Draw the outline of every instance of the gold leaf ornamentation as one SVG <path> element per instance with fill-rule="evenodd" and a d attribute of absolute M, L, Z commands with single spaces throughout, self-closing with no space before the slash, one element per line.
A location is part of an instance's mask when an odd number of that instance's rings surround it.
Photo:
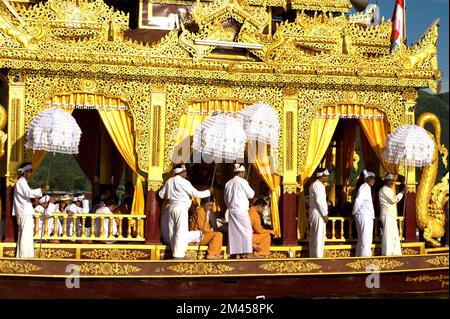
<path fill-rule="evenodd" d="M 268 257 L 268 258 L 279 259 L 287 258 L 289 257 L 289 253 L 287 252 L 271 252 L 269 256 Z"/>
<path fill-rule="evenodd" d="M 223 264 L 207 263 L 180 263 L 173 266 L 166 267 L 170 270 L 175 272 L 184 274 L 189 275 L 203 275 L 222 274 L 227 272 L 231 272 L 235 268 L 228 265 Z"/>
<path fill-rule="evenodd" d="M 49 259 L 59 259 L 70 258 L 74 256 L 74 253 L 73 253 L 69 251 L 58 249 L 42 249 L 42 255 L 40 249 L 36 249 L 35 252 L 35 256 L 36 258 Z"/>
<path fill-rule="evenodd" d="M 441 274 L 437 276 L 434 276 L 424 275 L 412 277 L 408 276 L 405 280 L 407 282 L 424 282 L 429 283 L 427 282 L 437 281 L 441 283 L 441 287 L 444 288 L 449 286 L 449 277 L 450 276 Z"/>
<path fill-rule="evenodd" d="M 332 249 L 334 250 L 325 250 L 324 253 L 324 257 L 327 258 L 341 258 L 350 257 L 351 255 L 351 254 L 350 250 L 336 249 Z"/>
<path fill-rule="evenodd" d="M 0 273 L 10 273 L 17 274 L 28 273 L 38 271 L 43 269 L 43 268 L 36 265 L 28 262 L 6 261 L 0 261 Z"/>
<path fill-rule="evenodd" d="M 314 271 L 323 267 L 315 263 L 310 262 L 294 261 L 285 261 L 281 262 L 272 262 L 261 265 L 258 267 L 268 271 L 280 273 L 304 273 Z"/>
<path fill-rule="evenodd" d="M 78 266 L 78 270 L 79 270 L 81 274 L 88 275 L 127 275 L 141 271 L 142 269 L 132 265 L 127 264 L 111 263 L 85 263 Z"/>
<path fill-rule="evenodd" d="M 15 257 L 15 251 L 13 250 L 7 250 L 9 251 L 4 251 L 3 255 L 6 257 Z"/>
<path fill-rule="evenodd" d="M 367 270 L 369 266 L 372 269 L 376 267 L 380 270 L 386 270 L 395 269 L 400 267 L 404 265 L 404 263 L 394 259 L 362 259 L 364 260 L 359 260 L 352 262 L 346 264 L 347 267 L 356 270 L 362 270 L 364 271 Z"/>
<path fill-rule="evenodd" d="M 449 265 L 449 256 L 435 256 L 437 257 L 427 259 L 426 262 L 433 265 L 438 266 L 443 266 L 448 267 Z"/>
<path fill-rule="evenodd" d="M 402 254 L 405 255 L 416 255 L 420 254 L 418 250 L 413 249 L 409 248 L 402 248 Z"/>
<path fill-rule="evenodd" d="M 88 251 L 82 252 L 82 256 L 87 257 L 91 259 L 106 260 L 132 260 L 143 259 L 149 257 L 150 255 L 142 251 L 137 250 L 121 249 L 94 249 Z"/>

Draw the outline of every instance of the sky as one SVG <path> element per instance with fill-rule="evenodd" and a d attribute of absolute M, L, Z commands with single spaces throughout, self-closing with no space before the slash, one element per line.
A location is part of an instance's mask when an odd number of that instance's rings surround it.
<path fill-rule="evenodd" d="M 438 65 L 443 74 L 442 77 L 442 86 L 441 93 L 449 91 L 449 0 L 406 0 L 406 29 L 407 43 L 408 47 L 417 42 L 422 35 L 437 17 L 440 20 L 438 47 Z M 381 16 L 385 16 L 385 21 L 391 20 L 396 0 L 369 0 L 369 3 L 377 3 L 380 8 Z"/>

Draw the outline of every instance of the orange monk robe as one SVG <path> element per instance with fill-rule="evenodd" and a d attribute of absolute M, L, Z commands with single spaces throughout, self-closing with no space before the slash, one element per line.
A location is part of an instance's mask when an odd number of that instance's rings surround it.
<path fill-rule="evenodd" d="M 208 256 L 220 256 L 222 245 L 223 240 L 223 236 L 221 232 L 217 232 L 213 231 L 206 217 L 206 212 L 203 207 L 199 207 L 194 213 L 191 220 L 190 225 L 191 230 L 196 231 L 194 230 L 199 230 L 203 232 L 203 238 L 199 245 L 208 245 Z"/>
<path fill-rule="evenodd" d="M 259 252 L 255 252 L 255 255 L 269 256 L 270 252 L 271 236 L 270 231 L 263 228 L 261 224 L 261 219 L 255 207 L 250 207 L 249 211 L 253 232 L 252 241 L 253 245 L 258 245 L 261 249 Z"/>

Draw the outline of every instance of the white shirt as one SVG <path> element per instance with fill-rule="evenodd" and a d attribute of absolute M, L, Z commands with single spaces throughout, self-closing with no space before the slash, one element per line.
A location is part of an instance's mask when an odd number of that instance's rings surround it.
<path fill-rule="evenodd" d="M 254 190 L 250 187 L 248 181 L 236 175 L 235 177 L 230 180 L 225 184 L 224 195 L 224 200 L 226 205 L 230 211 L 235 211 L 244 212 L 248 214 L 249 206 L 249 199 L 253 198 L 255 194 Z"/>
<path fill-rule="evenodd" d="M 362 184 L 358 190 L 353 209 L 353 215 L 362 215 L 370 217 L 374 219 L 375 218 L 373 202 L 372 197 L 371 189 L 370 185 L 365 182 L 366 183 Z"/>
<path fill-rule="evenodd" d="M 309 195 L 310 209 L 309 207 L 310 214 L 313 212 L 317 212 L 323 217 L 328 215 L 328 211 L 327 198 L 325 186 L 321 181 L 317 179 L 317 180 L 312 183 L 309 189 Z"/>
<path fill-rule="evenodd" d="M 159 191 L 159 195 L 162 199 L 167 198 L 169 201 L 169 205 L 174 206 L 181 205 L 187 209 L 189 209 L 191 205 L 192 201 L 191 197 L 198 198 L 203 198 L 207 197 L 211 195 L 209 190 L 201 191 L 197 191 L 188 180 L 178 175 L 170 178 L 165 184 L 163 188 Z"/>
<path fill-rule="evenodd" d="M 397 217 L 397 212 L 396 203 L 398 203 L 402 198 L 404 193 L 400 193 L 394 196 L 394 192 L 393 189 L 385 185 L 380 189 L 379 193 L 380 211 L 380 215 L 382 216 L 386 216 Z"/>
<path fill-rule="evenodd" d="M 113 215 L 113 214 L 107 205 L 96 210 L 95 214 L 102 215 Z M 103 236 L 108 237 L 109 235 L 109 227 L 110 219 L 108 218 L 104 218 L 103 222 L 104 228 Z M 112 219 L 112 235 L 117 235 L 118 231 L 117 224 L 115 219 Z M 98 226 L 98 231 L 100 231 L 100 226 Z"/>
<path fill-rule="evenodd" d="M 40 188 L 32 190 L 29 186 L 24 176 L 19 178 L 15 186 L 13 205 L 12 216 L 18 216 L 16 217 L 25 216 L 34 216 L 34 209 L 31 202 L 30 198 L 42 197 L 42 193 Z"/>
<path fill-rule="evenodd" d="M 54 203 L 48 203 L 48 205 L 45 211 L 45 214 L 49 216 L 53 214 L 54 213 L 59 213 L 59 209 L 58 205 L 57 205 Z"/>

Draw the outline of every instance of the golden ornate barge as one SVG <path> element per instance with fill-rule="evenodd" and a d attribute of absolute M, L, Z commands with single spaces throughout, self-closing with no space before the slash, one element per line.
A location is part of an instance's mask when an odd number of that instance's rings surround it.
<path fill-rule="evenodd" d="M 378 173 L 389 169 L 380 157 L 387 133 L 405 124 L 414 124 L 414 109 L 418 88 L 429 88 L 435 92 L 440 90 L 441 73 L 437 64 L 438 25 L 432 26 L 419 42 L 409 47 L 402 44 L 398 50 L 391 52 L 392 22 L 383 20 L 375 27 L 368 27 L 348 17 L 352 4 L 346 0 L 212 0 L 206 1 L 172 0 L 139 0 L 139 15 L 127 15 L 110 7 L 101 0 L 10 0 L 10 7 L 0 2 L 0 61 L 1 79 L 0 138 L 4 155 L 1 166 L 3 210 L 2 219 L 6 226 L 5 242 L 0 243 L 0 276 L 7 286 L 13 276 L 37 279 L 67 277 L 67 265 L 76 264 L 82 278 L 160 279 L 165 278 L 246 278 L 283 277 L 305 283 L 317 283 L 325 275 L 331 279 L 331 286 L 344 285 L 349 293 L 356 282 L 363 284 L 369 264 L 378 265 L 380 273 L 391 279 L 386 291 L 448 291 L 448 247 L 432 249 L 416 239 L 416 226 L 425 231 L 430 244 L 445 233 L 445 201 L 448 197 L 448 174 L 435 188 L 433 179 L 424 174 L 422 183 L 417 184 L 414 169 L 408 173 L 406 215 L 398 224 L 405 227 L 402 257 L 352 258 L 354 243 L 349 237 L 335 237 L 335 220 L 324 260 L 307 259 L 307 221 L 304 187 L 324 155 L 332 137 L 321 141 L 320 132 L 334 131 L 340 121 L 358 120 L 365 133 L 372 131 L 376 135 L 368 138 L 378 162 Z M 233 113 L 257 101 L 263 101 L 275 109 L 281 122 L 278 152 L 273 152 L 275 171 L 266 183 L 272 195 L 271 219 L 276 238 L 282 245 L 272 247 L 270 260 L 238 260 L 202 261 L 205 247 L 188 249 L 192 257 L 200 260 L 177 262 L 164 260 L 168 249 L 160 243 L 159 221 L 161 204 L 156 195 L 172 165 L 173 156 L 180 141 L 191 136 L 196 123 L 215 112 Z M 80 241 L 76 243 L 43 244 L 37 259 L 21 260 L 14 258 L 14 223 L 11 213 L 11 196 L 19 165 L 27 159 L 38 166 L 46 154 L 35 154 L 24 147 L 26 133 L 32 119 L 41 111 L 50 107 L 74 109 L 74 116 L 87 122 L 86 127 L 101 122 L 93 110 L 121 110 L 128 119 L 132 142 L 131 159 L 126 161 L 135 177 L 138 208 L 132 216 L 139 223 L 139 233 L 132 244 L 120 244 L 130 239 L 125 236 L 114 245 L 92 244 L 85 235 L 57 239 Z M 108 131 L 103 129 L 97 142 L 101 143 L 99 184 L 112 179 L 111 151 L 104 153 L 115 141 L 106 138 Z M 432 171 L 445 150 L 436 131 L 437 152 Z M 162 6 L 179 13 L 178 18 L 157 15 Z M 341 173 L 336 173 L 342 191 L 349 185 Z M 311 294 L 326 294 L 325 290 L 311 289 Z M 405 176 L 405 168 L 400 166 L 397 173 Z M 88 151 L 81 161 L 92 160 Z M 96 130 L 86 133 L 92 137 L 99 134 Z M 378 243 L 373 246 L 376 254 L 380 248 Z M 336 227 L 344 229 L 344 219 Z M 292 288 L 293 295 L 302 293 Z M 345 278 L 353 278 L 345 285 Z"/>

